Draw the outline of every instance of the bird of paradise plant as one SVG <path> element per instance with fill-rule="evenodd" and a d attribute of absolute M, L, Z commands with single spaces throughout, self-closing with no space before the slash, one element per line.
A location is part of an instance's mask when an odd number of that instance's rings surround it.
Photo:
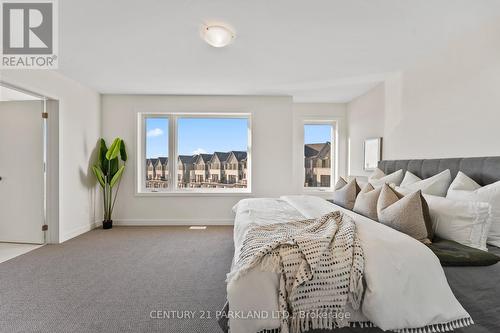
<path fill-rule="evenodd" d="M 108 229 L 112 228 L 112 215 L 125 166 L 126 165 L 127 157 L 126 147 L 124 141 L 120 138 L 115 138 L 110 147 L 108 148 L 104 139 L 99 139 L 99 149 L 96 164 L 92 166 L 93 172 L 102 189 L 103 197 L 104 214 L 103 221 L 103 229 Z M 116 191 L 114 189 L 116 185 Z"/>

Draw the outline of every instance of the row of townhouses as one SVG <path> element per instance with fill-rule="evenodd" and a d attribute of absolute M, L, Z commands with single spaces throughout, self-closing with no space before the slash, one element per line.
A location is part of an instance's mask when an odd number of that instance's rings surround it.
<path fill-rule="evenodd" d="M 216 152 L 212 154 L 179 155 L 177 163 L 177 181 L 178 187 L 183 188 L 209 187 L 216 188 L 245 188 L 247 185 L 247 153 L 242 151 L 233 151 L 229 152 Z M 308 144 L 304 145 L 305 167 L 305 187 L 330 187 L 331 175 L 331 142 Z M 167 188 L 169 179 L 168 157 L 160 157 L 158 158 L 151 158 L 146 160 L 146 188 Z"/>
<path fill-rule="evenodd" d="M 305 144 L 304 148 L 305 164 L 305 187 L 330 187 L 331 169 L 331 143 L 329 142 L 323 143 Z"/>
<path fill-rule="evenodd" d="M 198 187 L 213 188 L 245 188 L 247 185 L 247 152 L 239 151 L 232 151 L 228 152 L 215 152 L 211 154 L 179 155 L 177 161 L 177 181 L 178 187 L 183 188 L 189 187 L 194 188 Z M 160 157 L 158 158 L 151 158 L 146 160 L 146 188 L 164 188 L 168 187 L 169 175 L 168 157 Z"/>

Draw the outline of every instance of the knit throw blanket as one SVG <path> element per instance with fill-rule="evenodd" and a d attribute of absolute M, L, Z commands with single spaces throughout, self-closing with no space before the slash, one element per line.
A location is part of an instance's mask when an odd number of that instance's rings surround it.
<path fill-rule="evenodd" d="M 279 299 L 281 326 L 281 333 L 298 333 L 314 329 L 331 329 L 350 325 L 345 312 L 348 301 L 354 310 L 359 309 L 363 292 L 364 255 L 356 231 L 356 225 L 350 217 L 336 210 L 317 219 L 265 225 L 253 225 L 247 233 L 239 255 L 228 275 L 228 281 L 237 279 L 254 267 L 259 266 L 261 270 L 280 273 L 280 286 Z"/>

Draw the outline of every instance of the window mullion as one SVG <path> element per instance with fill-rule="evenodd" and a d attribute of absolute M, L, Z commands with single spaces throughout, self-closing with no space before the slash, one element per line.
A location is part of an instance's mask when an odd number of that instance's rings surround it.
<path fill-rule="evenodd" d="M 170 175 L 169 180 L 169 184 L 168 184 L 170 191 L 175 191 L 177 187 L 177 176 L 176 172 L 177 168 L 177 158 L 176 160 L 177 152 L 177 117 L 173 115 L 169 115 L 169 171 Z"/>

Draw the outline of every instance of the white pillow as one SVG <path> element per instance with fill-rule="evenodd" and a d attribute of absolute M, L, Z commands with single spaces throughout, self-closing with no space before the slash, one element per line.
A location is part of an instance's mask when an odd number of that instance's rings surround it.
<path fill-rule="evenodd" d="M 412 173 L 408 171 L 407 171 L 400 185 L 398 186 L 402 187 L 406 187 L 407 186 L 415 183 L 422 180 L 422 179 Z"/>
<path fill-rule="evenodd" d="M 385 176 L 385 174 L 381 169 L 377 168 L 376 168 L 368 178 L 369 181 L 379 179 Z"/>
<path fill-rule="evenodd" d="M 488 237 L 488 243 L 500 247 L 500 181 L 482 187 L 469 177 L 462 172 L 458 172 L 456 177 L 450 186 L 446 197 L 450 199 L 458 200 L 477 201 L 481 201 L 490 203 L 492 210 L 492 222 Z"/>
<path fill-rule="evenodd" d="M 400 187 L 395 190 L 403 192 L 421 190 L 423 194 L 433 195 L 438 196 L 445 197 L 449 186 L 452 180 L 451 177 L 451 173 L 449 169 L 448 169 L 440 173 L 429 178 L 423 180 L 408 171 L 406 171 L 405 177 L 401 183 Z"/>
<path fill-rule="evenodd" d="M 377 168 L 368 179 L 368 182 L 375 188 L 381 187 L 382 185 L 387 184 L 392 184 L 399 185 L 401 182 L 403 178 L 404 174 L 402 169 L 396 171 L 388 175 L 384 175 L 386 174 L 381 170 Z"/>
<path fill-rule="evenodd" d="M 428 205 L 434 232 L 435 235 L 441 238 L 455 241 L 464 245 L 476 248 L 481 250 L 488 251 L 486 244 L 489 229 L 491 222 L 491 206 L 488 202 L 458 201 L 436 196 L 423 194 L 424 198 Z"/>

